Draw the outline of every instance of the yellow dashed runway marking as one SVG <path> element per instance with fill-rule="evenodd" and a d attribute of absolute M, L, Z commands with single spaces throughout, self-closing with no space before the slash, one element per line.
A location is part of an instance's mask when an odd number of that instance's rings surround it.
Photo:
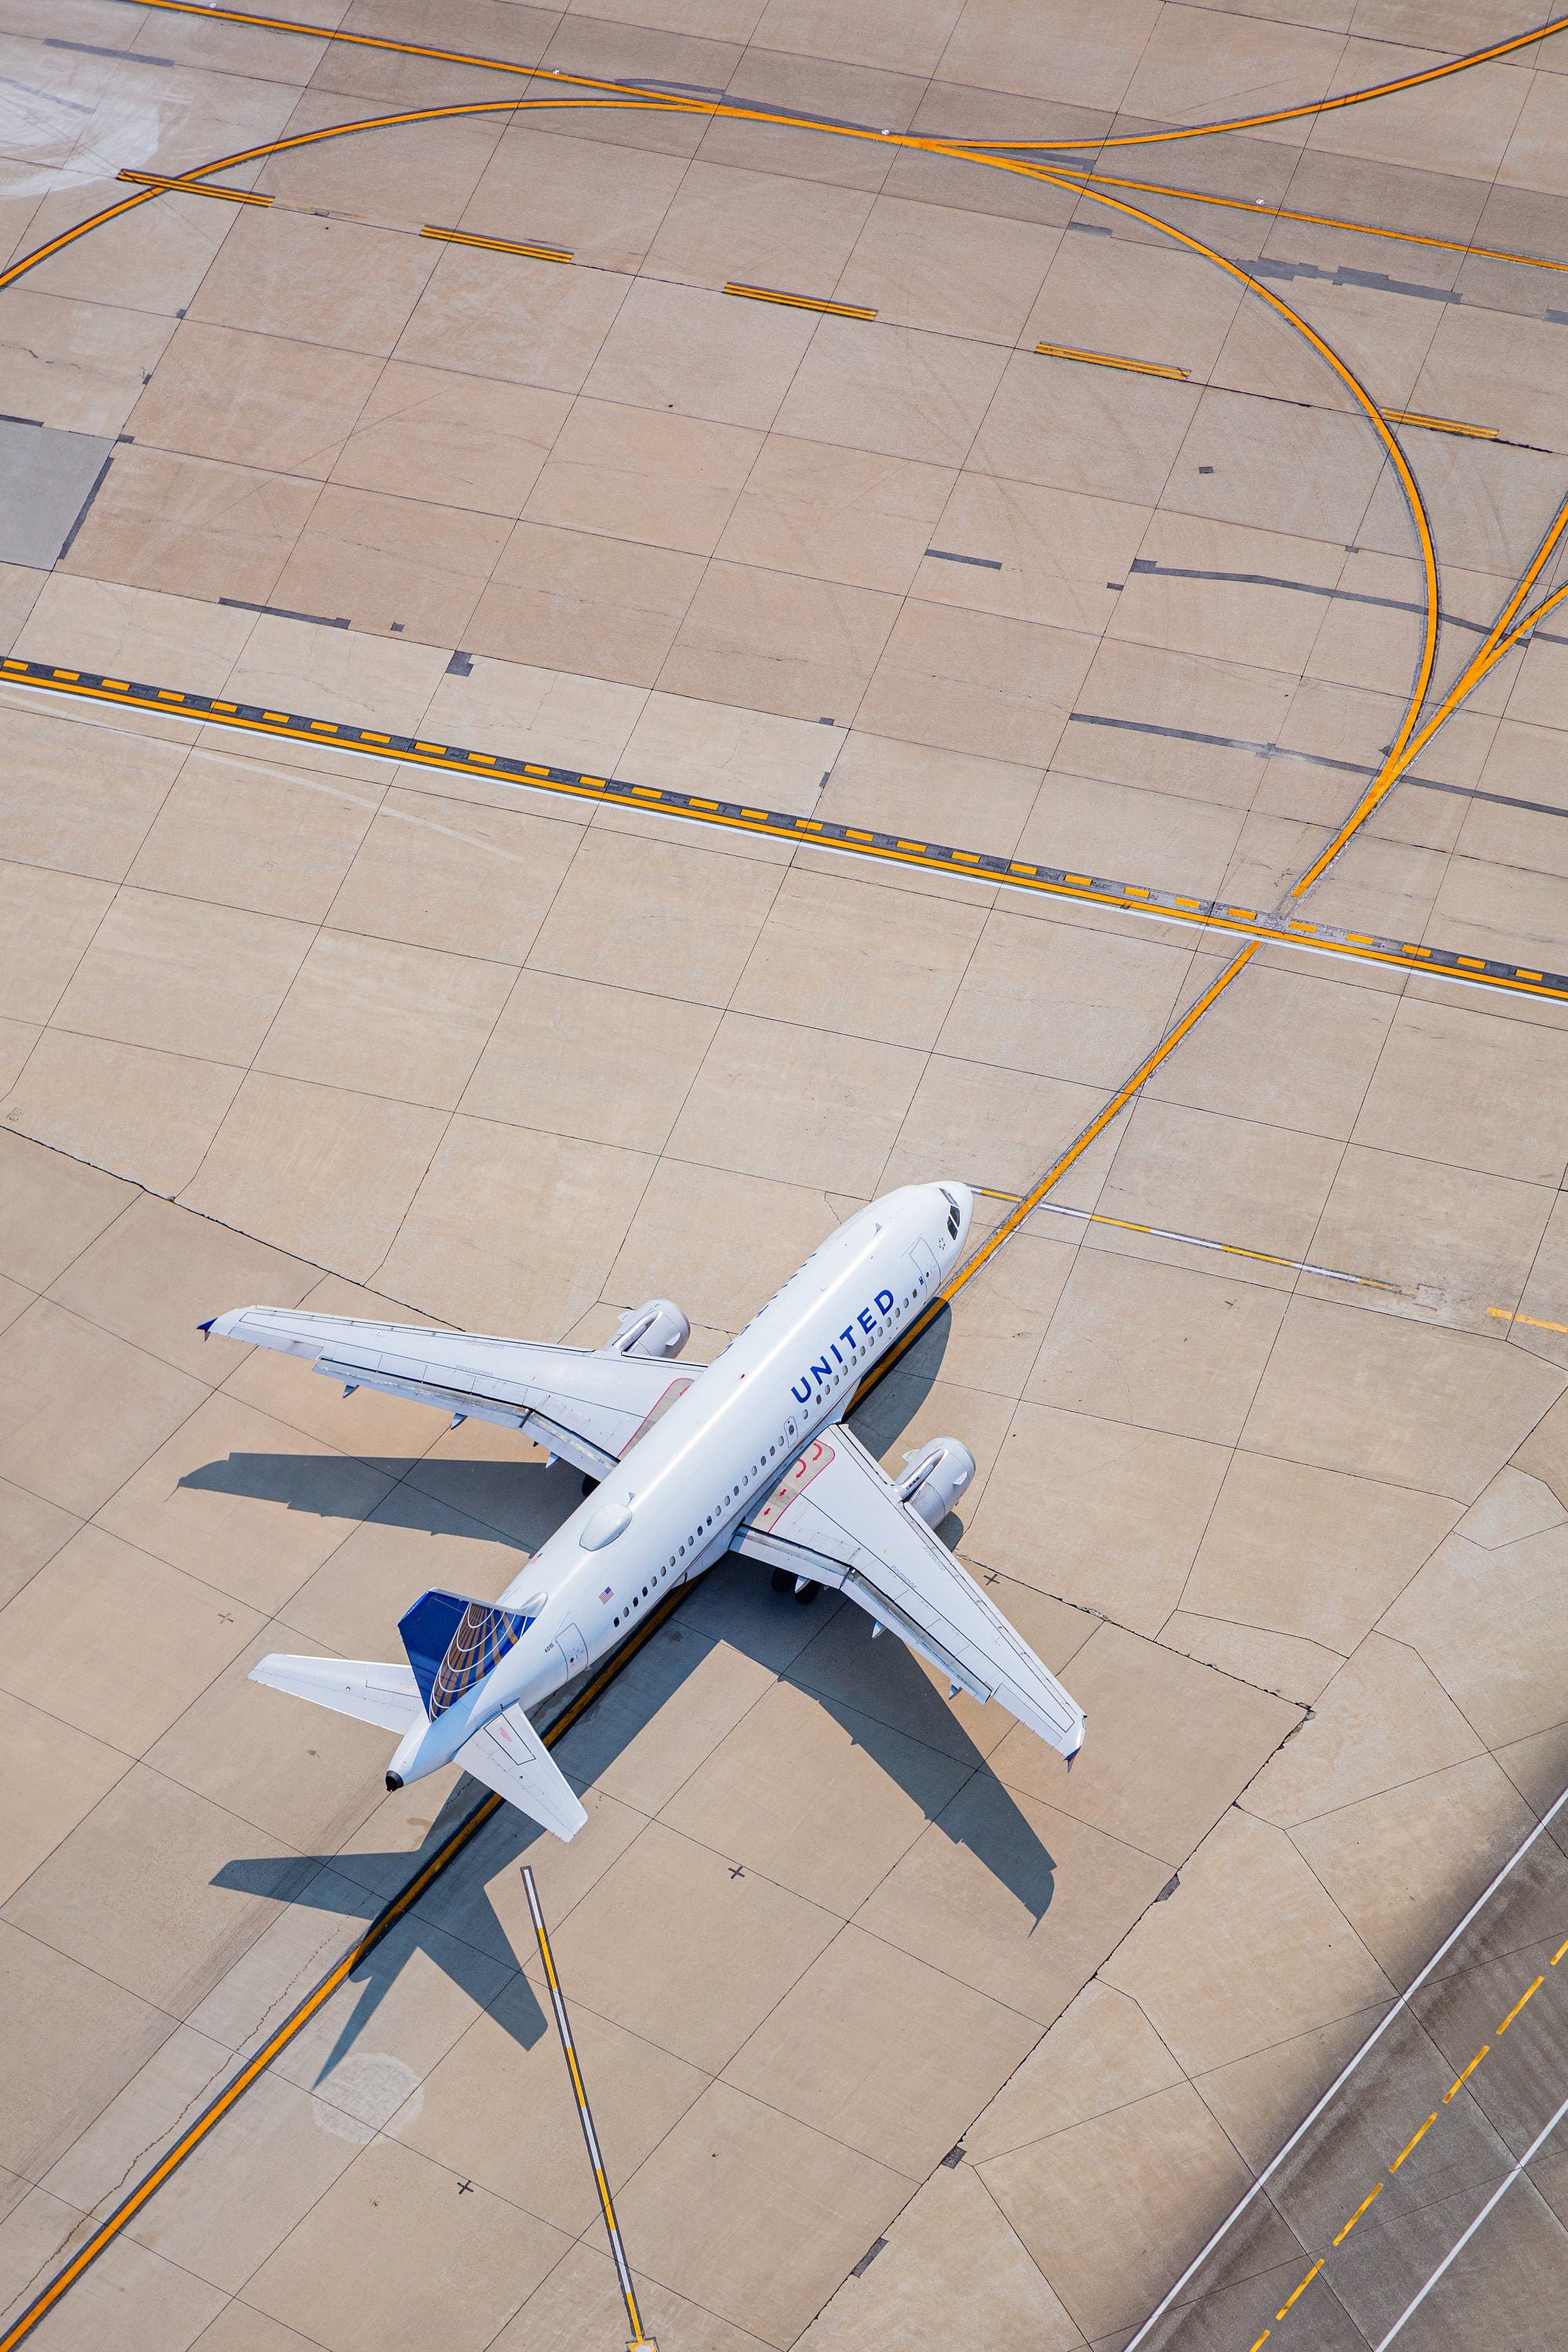
<path fill-rule="evenodd" d="M 1274 916 L 1224 902 L 1052 867 L 1037 863 L 622 781 L 402 735 L 8 656 L 0 661 L 0 683 L 283 738 L 458 772 L 487 775 L 496 782 L 609 805 L 630 806 L 682 820 L 1059 898 L 1119 913 L 1244 937 L 1254 944 L 1302 950 L 1552 1001 L 1568 1002 L 1568 977 L 1427 945 L 1345 930 L 1297 917 Z"/>

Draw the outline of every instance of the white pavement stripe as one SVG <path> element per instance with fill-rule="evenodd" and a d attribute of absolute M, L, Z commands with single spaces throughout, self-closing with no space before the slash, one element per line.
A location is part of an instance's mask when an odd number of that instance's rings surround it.
<path fill-rule="evenodd" d="M 1519 2179 L 1568 2112 L 1566 2097 L 1524 2154 L 1519 2158 L 1483 2207 L 1439 2263 L 1392 2327 L 1375 2347 L 1375 2352 L 1386 2352 L 1405 2325 L 1473 2237 L 1510 2187 Z"/>
<path fill-rule="evenodd" d="M 1135 2352 L 1243 2214 L 1411 2000 L 1568 1801 L 1565 1789 L 1402 1995 L 1396 2000 L 1294 2132 L 1249 2188 L 1128 2344 L 1123 2352 Z"/>

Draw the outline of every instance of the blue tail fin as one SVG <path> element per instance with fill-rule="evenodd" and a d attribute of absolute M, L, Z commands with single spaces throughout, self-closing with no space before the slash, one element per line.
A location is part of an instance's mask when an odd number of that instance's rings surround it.
<path fill-rule="evenodd" d="M 426 1591 L 403 1617 L 398 1625 L 427 1717 L 433 1721 L 492 1670 L 534 1621 L 529 1617 L 440 1590 Z"/>

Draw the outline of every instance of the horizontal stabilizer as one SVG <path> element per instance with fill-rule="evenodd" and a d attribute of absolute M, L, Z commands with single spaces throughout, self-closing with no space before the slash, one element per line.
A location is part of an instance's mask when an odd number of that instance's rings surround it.
<path fill-rule="evenodd" d="M 458 1750 L 456 1760 L 463 1769 L 563 1841 L 570 1841 L 587 1822 L 587 1814 L 559 1767 L 554 1763 L 521 1707 L 513 1706 L 504 1709 Z"/>
<path fill-rule="evenodd" d="M 401 1736 L 424 1718 L 425 1714 L 412 1669 L 406 1664 L 341 1661 L 337 1659 L 275 1654 L 266 1656 L 249 1672 L 249 1680 L 306 1699 Z"/>

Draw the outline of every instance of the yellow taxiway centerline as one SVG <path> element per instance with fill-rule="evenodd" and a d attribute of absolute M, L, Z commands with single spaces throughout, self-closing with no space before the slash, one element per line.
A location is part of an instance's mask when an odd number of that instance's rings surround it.
<path fill-rule="evenodd" d="M 502 1807 L 505 1800 L 492 1792 L 479 1804 L 376 1916 L 366 1930 L 261 2046 L 129 2195 L 101 2222 L 75 2254 L 0 2336 L 0 2352 L 13 2352 L 194 2152 L 354 1971 Z M 545 1747 L 553 1747 L 617 1676 L 695 1588 L 684 1585 L 671 1591 L 542 1735 Z"/>

